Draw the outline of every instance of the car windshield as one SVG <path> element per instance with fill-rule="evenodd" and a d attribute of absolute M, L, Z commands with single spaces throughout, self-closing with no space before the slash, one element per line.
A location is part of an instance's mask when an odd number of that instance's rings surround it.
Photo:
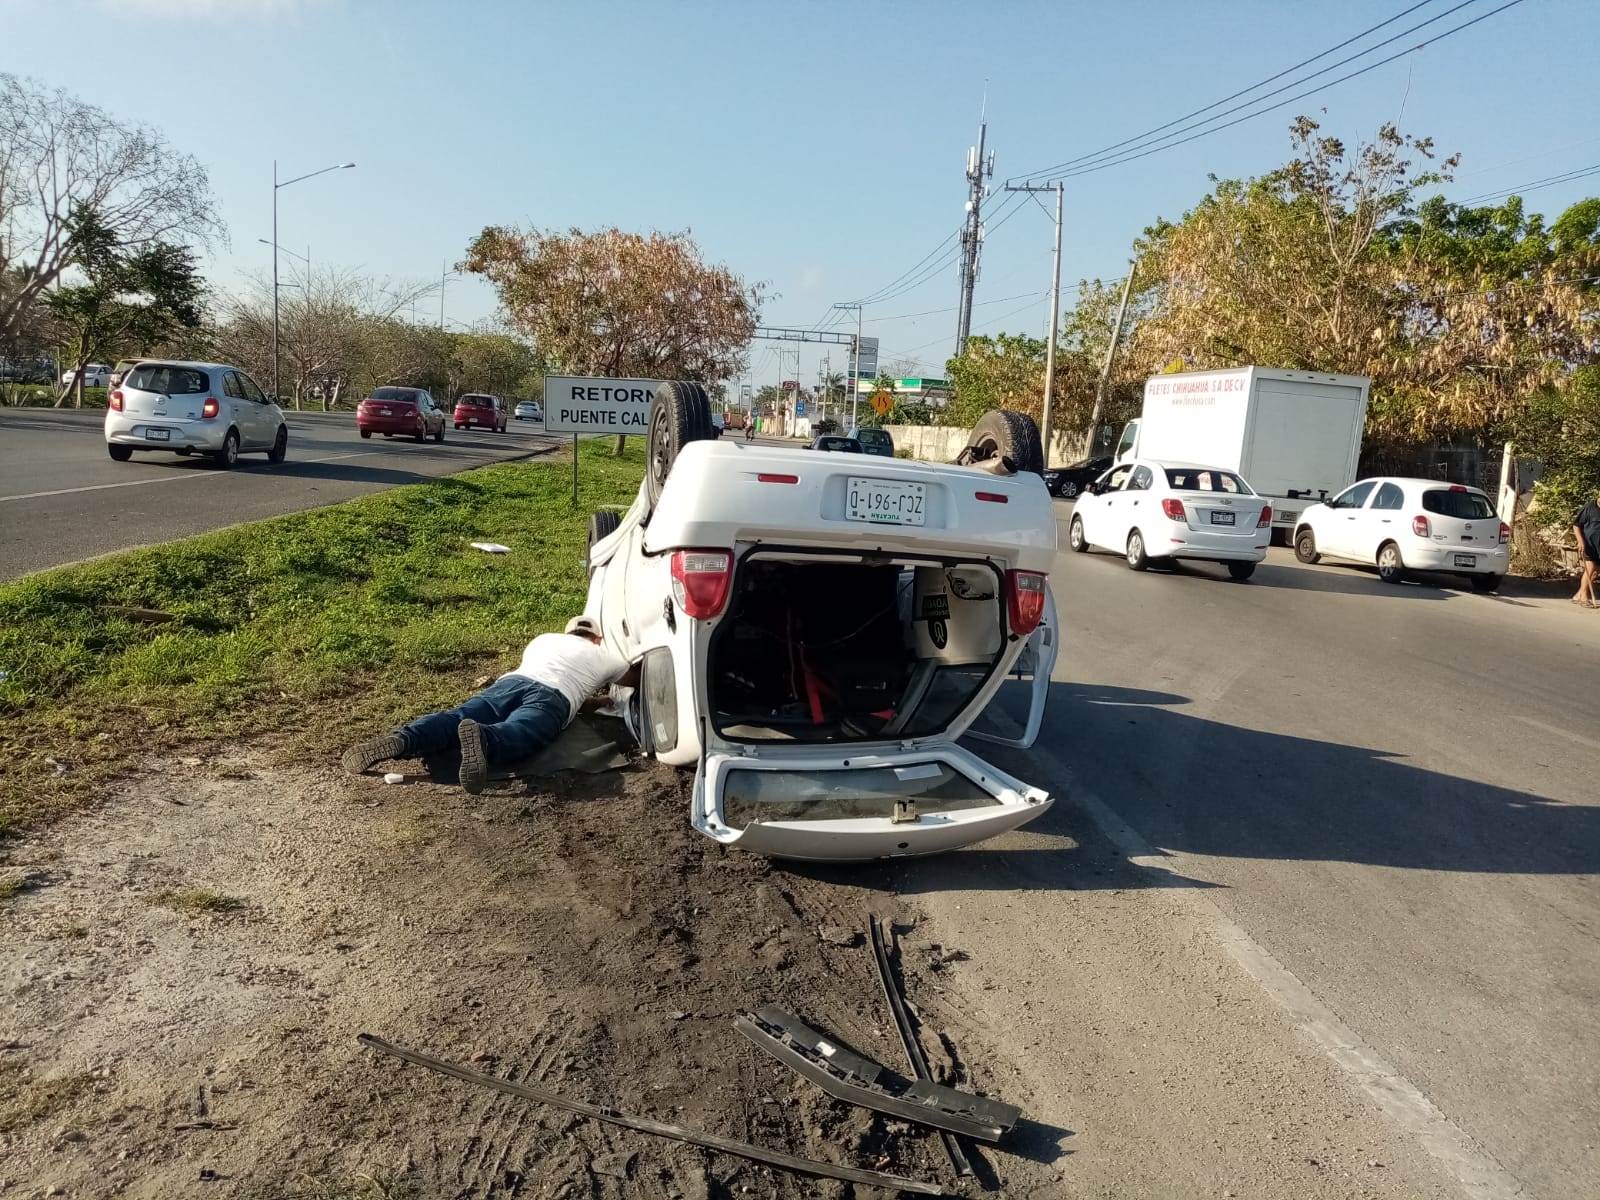
<path fill-rule="evenodd" d="M 368 398 L 375 400 L 403 402 L 415 402 L 417 394 L 414 389 L 395 387 L 380 387 L 373 390 Z"/>
<path fill-rule="evenodd" d="M 1459 519 L 1469 520 L 1493 518 L 1496 514 L 1487 497 L 1481 493 L 1460 488 L 1444 489 L 1425 490 L 1422 497 L 1423 508 L 1432 513 Z"/>
<path fill-rule="evenodd" d="M 1228 471 L 1211 468 L 1166 468 L 1166 474 L 1169 485 L 1172 489 L 1181 491 L 1216 492 L 1243 495 L 1254 495 L 1252 491 L 1239 476 Z"/>
<path fill-rule="evenodd" d="M 124 382 L 131 389 L 169 395 L 199 394 L 210 390 L 209 377 L 205 372 L 194 368 L 158 363 L 146 363 L 135 368 Z"/>

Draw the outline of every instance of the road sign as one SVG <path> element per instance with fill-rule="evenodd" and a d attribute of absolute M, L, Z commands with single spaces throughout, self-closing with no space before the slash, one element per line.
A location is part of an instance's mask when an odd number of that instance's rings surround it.
<path fill-rule="evenodd" d="M 798 382 L 794 380 L 785 380 L 780 383 L 781 390 L 786 392 L 798 390 Z"/>
<path fill-rule="evenodd" d="M 545 431 L 552 433 L 646 434 L 649 412 L 654 393 L 660 380 L 548 376 L 545 385 Z"/>
<path fill-rule="evenodd" d="M 851 364 L 852 370 L 861 380 L 869 381 L 878 374 L 879 339 L 874 337 L 861 337 L 859 341 L 859 364 Z"/>
<path fill-rule="evenodd" d="M 872 395 L 872 404 L 875 411 L 879 416 L 885 416 L 893 406 L 893 399 L 889 392 L 879 390 Z"/>
<path fill-rule="evenodd" d="M 802 417 L 806 415 L 806 403 L 802 400 L 797 400 L 795 404 L 795 416 Z"/>

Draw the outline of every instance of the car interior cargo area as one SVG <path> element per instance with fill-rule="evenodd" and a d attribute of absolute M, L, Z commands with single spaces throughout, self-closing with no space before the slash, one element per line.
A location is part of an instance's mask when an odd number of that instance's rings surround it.
<path fill-rule="evenodd" d="M 1005 645 L 1002 576 L 991 565 L 884 559 L 843 561 L 759 553 L 746 556 L 736 572 L 729 608 L 710 646 L 709 696 L 715 729 L 726 740 L 747 743 L 770 741 L 820 743 L 917 738 L 940 734 L 970 705 L 998 665 Z"/>

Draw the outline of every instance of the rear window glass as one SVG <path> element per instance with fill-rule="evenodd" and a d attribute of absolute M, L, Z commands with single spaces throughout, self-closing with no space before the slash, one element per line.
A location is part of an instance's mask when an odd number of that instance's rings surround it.
<path fill-rule="evenodd" d="M 369 397 L 370 399 L 403 402 L 415 402 L 419 393 L 414 389 L 395 387 L 380 387 L 373 390 Z"/>
<path fill-rule="evenodd" d="M 864 445 L 868 444 L 877 445 L 892 445 L 892 438 L 887 432 L 877 429 L 861 429 L 856 432 L 855 439 Z"/>
<path fill-rule="evenodd" d="M 830 451 L 860 452 L 861 446 L 853 439 L 842 437 L 830 437 L 819 440 L 819 448 Z"/>
<path fill-rule="evenodd" d="M 459 399 L 458 403 L 479 406 L 491 406 L 493 402 L 493 397 L 481 394 L 464 394 Z"/>
<path fill-rule="evenodd" d="M 1464 490 L 1432 489 L 1423 493 L 1422 502 L 1424 509 L 1435 514 L 1467 520 L 1494 518 L 1496 512 L 1484 494 Z"/>
<path fill-rule="evenodd" d="M 942 762 L 933 761 L 905 766 L 812 771 L 776 771 L 732 770 L 723 790 L 723 817 L 731 827 L 742 830 L 755 821 L 790 821 L 892 818 L 896 801 L 914 801 L 918 814 L 955 812 L 992 806 L 999 802 L 981 787 Z"/>
<path fill-rule="evenodd" d="M 206 372 L 195 368 L 161 364 L 143 364 L 131 370 L 124 384 L 132 389 L 168 395 L 182 395 L 203 393 L 210 390 L 210 381 Z"/>
<path fill-rule="evenodd" d="M 1243 495 L 1254 494 L 1241 478 L 1231 472 L 1215 469 L 1167 468 L 1166 473 L 1169 485 L 1175 490 L 1225 493 Z"/>

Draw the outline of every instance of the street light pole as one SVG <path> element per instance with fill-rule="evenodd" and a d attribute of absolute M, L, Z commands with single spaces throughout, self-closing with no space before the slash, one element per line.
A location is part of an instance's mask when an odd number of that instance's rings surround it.
<path fill-rule="evenodd" d="M 273 257 L 273 398 L 276 403 L 280 398 L 280 328 L 279 309 L 278 192 L 283 188 L 330 171 L 353 168 L 356 164 L 352 162 L 336 164 L 282 182 L 278 180 L 277 160 L 273 161 L 272 243 L 274 252 Z"/>

